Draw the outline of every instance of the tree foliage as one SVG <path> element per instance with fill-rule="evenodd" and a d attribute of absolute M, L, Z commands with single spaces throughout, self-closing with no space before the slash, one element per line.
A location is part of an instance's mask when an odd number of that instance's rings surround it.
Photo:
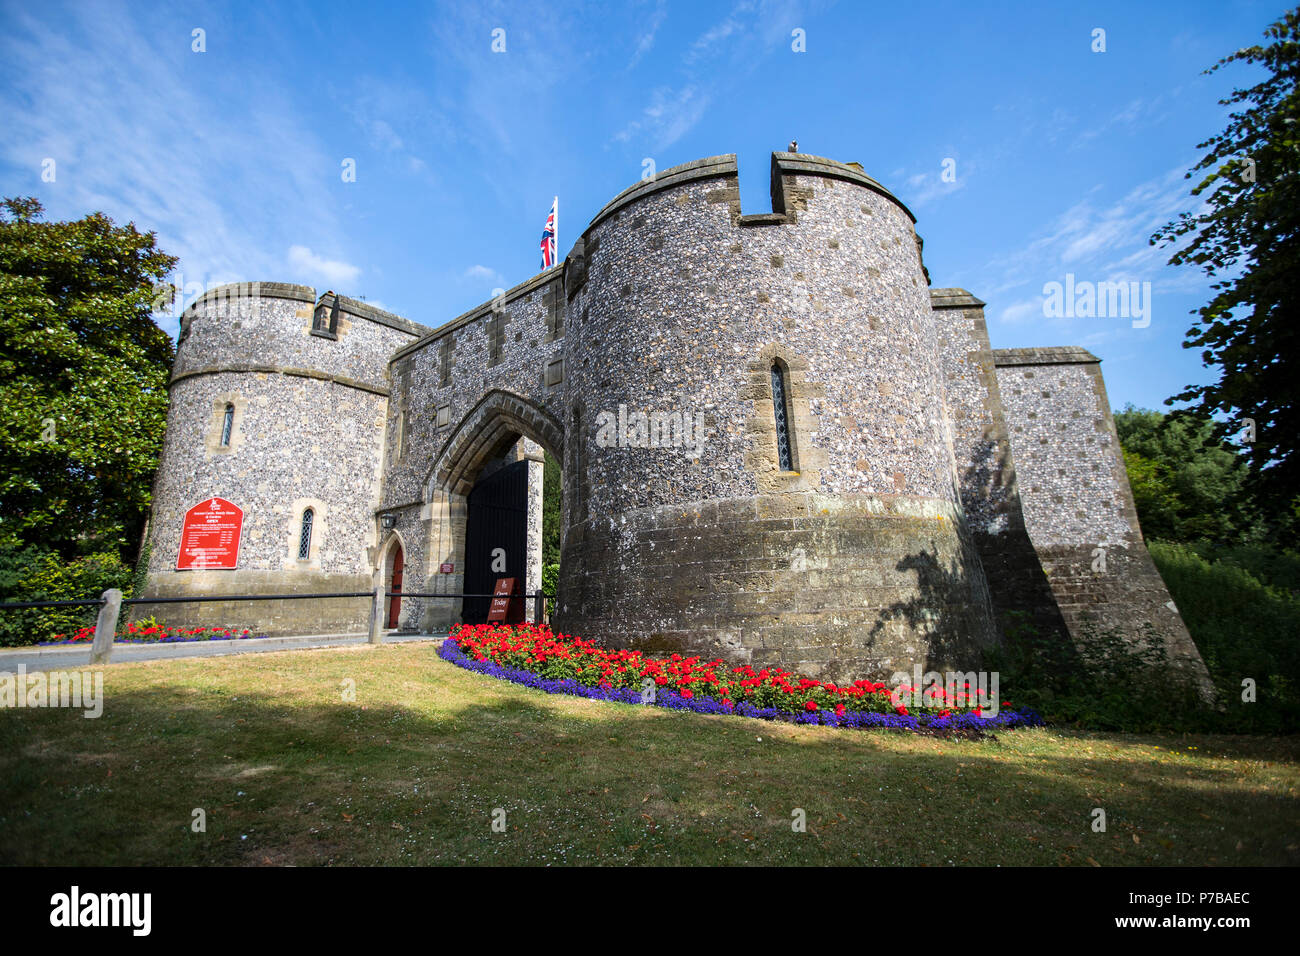
<path fill-rule="evenodd" d="M 42 204 L 31 198 L 0 202 L 0 456 L 0 545 L 40 544 L 68 557 L 107 550 L 130 554 L 148 507 L 165 425 L 168 376 L 174 351 L 169 338 L 151 319 L 158 285 L 177 262 L 157 248 L 154 233 L 139 233 L 132 224 L 120 227 L 99 212 L 73 222 L 42 222 Z"/>
<path fill-rule="evenodd" d="M 1202 176 L 1191 195 L 1205 197 L 1200 213 L 1184 213 L 1160 229 L 1151 240 L 1165 244 L 1185 242 L 1173 255 L 1169 263 L 1198 265 L 1213 279 L 1214 299 L 1198 310 L 1183 346 L 1201 349 L 1204 364 L 1220 368 L 1220 378 L 1212 384 L 1190 386 L 1168 401 L 1192 401 L 1203 417 L 1217 417 L 1220 437 L 1242 432 L 1244 418 L 1255 422 L 1255 440 L 1246 446 L 1254 483 L 1279 518 L 1294 515 L 1300 500 L 1300 461 L 1295 454 L 1300 421 L 1297 399 L 1300 377 L 1296 305 L 1300 271 L 1300 120 L 1300 11 L 1292 10 L 1265 32 L 1268 43 L 1239 50 L 1205 71 L 1210 74 L 1230 64 L 1259 65 L 1267 71 L 1263 79 L 1219 102 L 1233 108 L 1225 131 L 1197 145 L 1209 151 L 1185 177 Z"/>
<path fill-rule="evenodd" d="M 1239 542 L 1250 536 L 1256 523 L 1246 487 L 1247 468 L 1243 455 L 1218 439 L 1214 422 L 1189 415 L 1179 416 L 1127 406 L 1114 417 L 1142 530 L 1146 538 L 1188 542 L 1204 540 L 1219 543 Z"/>
<path fill-rule="evenodd" d="M 554 565 L 558 568 L 560 556 L 562 492 L 562 473 L 559 463 L 549 452 L 544 452 L 543 490 L 543 522 L 542 539 L 543 555 L 542 559 L 543 567 Z"/>

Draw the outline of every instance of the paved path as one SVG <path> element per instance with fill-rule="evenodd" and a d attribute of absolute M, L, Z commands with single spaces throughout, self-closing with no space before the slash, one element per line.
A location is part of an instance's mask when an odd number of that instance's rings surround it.
<path fill-rule="evenodd" d="M 278 637 L 157 644 L 114 644 L 112 663 L 160 659 L 202 657 L 303 649 L 363 645 L 368 641 L 365 633 Z M 54 670 L 84 669 L 89 666 L 90 644 L 49 647 L 0 648 L 0 672 L 16 673 L 21 663 L 27 672 Z M 447 636 L 445 632 L 433 634 L 386 634 L 383 638 L 384 643 L 398 643 L 415 641 L 439 641 Z"/>

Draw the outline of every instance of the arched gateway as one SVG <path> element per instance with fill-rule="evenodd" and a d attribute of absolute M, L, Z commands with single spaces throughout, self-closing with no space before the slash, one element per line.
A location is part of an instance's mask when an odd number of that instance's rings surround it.
<path fill-rule="evenodd" d="M 200 298 L 184 315 L 152 530 L 151 591 L 160 594 L 362 589 L 390 578 L 399 552 L 405 592 L 459 594 L 494 575 L 518 577 L 529 592 L 540 585 L 542 452 L 556 456 L 565 477 L 556 627 L 606 642 L 780 664 L 836 680 L 922 668 L 975 668 L 1009 612 L 1024 612 L 1065 640 L 1086 641 L 1089 627 L 1137 636 L 1150 625 L 1176 664 L 1201 681 L 1205 670 L 1149 558 L 1139 530 L 1096 357 L 1079 348 L 992 350 L 978 299 L 961 289 L 931 289 L 911 211 L 855 164 L 779 152 L 772 156 L 772 214 L 742 215 L 734 155 L 713 157 L 670 169 L 619 194 L 596 215 L 563 263 L 433 330 L 342 296 L 274 283 L 227 287 Z M 176 570 L 186 510 L 212 495 L 234 502 L 245 514 L 236 569 Z M 324 604 L 310 608 L 247 607 L 271 629 L 355 627 L 365 615 Z M 432 629 L 480 612 L 457 601 L 402 597 L 400 625 Z M 313 544 L 302 558 L 292 545 L 306 508 L 312 509 Z"/>

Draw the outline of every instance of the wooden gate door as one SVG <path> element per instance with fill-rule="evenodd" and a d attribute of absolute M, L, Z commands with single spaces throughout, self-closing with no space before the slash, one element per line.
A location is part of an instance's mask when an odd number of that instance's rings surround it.
<path fill-rule="evenodd" d="M 389 590 L 390 592 L 398 592 L 402 590 L 404 559 L 404 554 L 401 544 L 396 544 Z M 391 629 L 397 627 L 400 614 L 401 598 L 399 594 L 389 598 L 387 627 Z"/>
<path fill-rule="evenodd" d="M 514 577 L 521 582 L 525 579 L 528 461 L 511 463 L 477 483 L 468 496 L 467 507 L 464 592 L 468 594 L 491 594 L 498 578 Z M 491 598 L 464 599 L 462 617 L 465 623 L 485 623 Z M 504 559 L 496 552 L 504 550 Z"/>

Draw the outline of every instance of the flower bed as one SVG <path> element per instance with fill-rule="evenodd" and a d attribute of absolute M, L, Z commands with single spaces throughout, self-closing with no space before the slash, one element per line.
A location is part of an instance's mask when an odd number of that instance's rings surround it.
<path fill-rule="evenodd" d="M 163 625 L 150 621 L 129 624 L 125 629 L 119 629 L 114 636 L 114 643 L 146 644 L 151 643 L 175 643 L 201 641 L 256 639 L 267 635 L 255 635 L 249 629 L 238 630 L 230 628 L 212 627 L 187 628 Z M 51 641 L 41 642 L 37 646 L 50 646 L 89 643 L 93 643 L 95 627 L 86 625 L 70 636 L 56 633 Z"/>
<path fill-rule="evenodd" d="M 552 634 L 548 627 L 525 625 L 457 625 L 439 648 L 439 656 L 457 666 L 545 691 L 625 703 L 641 703 L 708 714 L 730 714 L 763 719 L 856 728 L 877 727 L 942 730 L 980 730 L 1042 725 L 1042 717 L 1031 711 L 1013 712 L 1003 701 L 997 711 L 983 714 L 973 696 L 960 693 L 912 713 L 885 684 L 862 680 L 846 686 L 811 679 L 777 668 L 732 667 L 722 660 L 704 661 L 698 657 L 651 658 L 638 651 L 607 650 L 579 637 Z"/>

